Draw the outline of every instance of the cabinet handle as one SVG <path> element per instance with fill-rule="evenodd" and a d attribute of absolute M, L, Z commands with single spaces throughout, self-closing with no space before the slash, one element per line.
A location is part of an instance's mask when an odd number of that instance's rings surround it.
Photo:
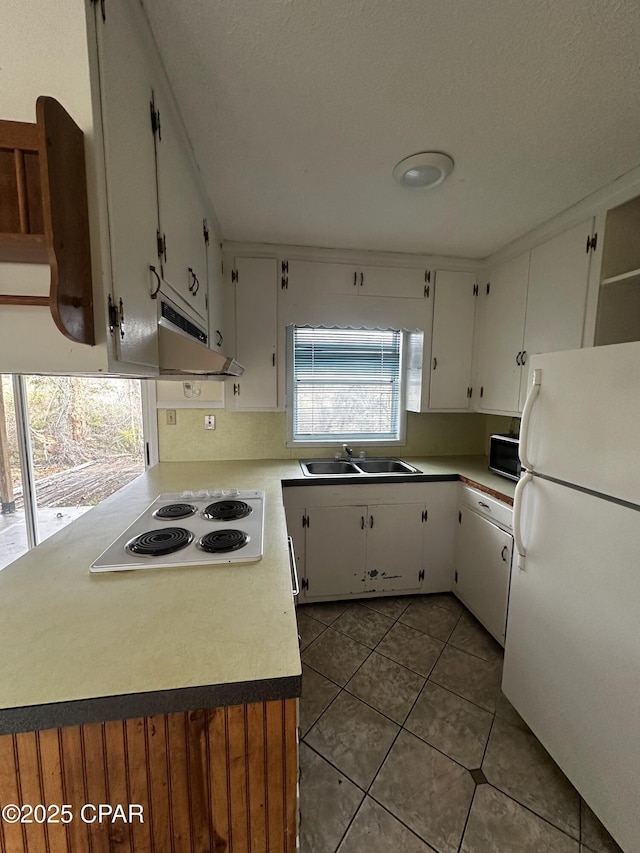
<path fill-rule="evenodd" d="M 199 281 L 192 268 L 187 268 L 191 276 L 192 281 L 189 285 L 189 290 L 194 297 L 196 295 L 199 289 L 200 285 Z"/>
<path fill-rule="evenodd" d="M 491 507 L 487 503 L 482 501 L 478 501 L 478 504 L 485 509 L 489 511 L 491 511 Z"/>
<path fill-rule="evenodd" d="M 353 286 L 357 286 L 357 271 L 354 271 L 354 277 Z"/>
<path fill-rule="evenodd" d="M 520 366 L 521 364 L 521 357 L 522 353 L 520 352 L 519 351 L 516 357 L 516 364 Z"/>
<path fill-rule="evenodd" d="M 156 287 L 152 289 L 151 294 L 151 298 L 156 299 L 161 287 L 161 280 L 155 266 L 151 265 L 150 264 L 149 268 L 152 273 L 155 277 L 157 281 Z"/>
<path fill-rule="evenodd" d="M 507 558 L 506 554 L 508 554 L 508 547 L 505 545 L 502 550 L 501 554 L 502 560 L 506 562 Z"/>
<path fill-rule="evenodd" d="M 272 355 L 272 366 L 275 367 L 276 363 L 276 357 L 274 352 Z"/>
<path fill-rule="evenodd" d="M 374 524 L 374 518 L 372 514 L 370 517 L 370 528 L 373 528 Z"/>
<path fill-rule="evenodd" d="M 365 528 L 365 520 L 364 516 L 361 516 L 361 529 L 364 530 Z"/>
<path fill-rule="evenodd" d="M 216 345 L 218 346 L 222 346 L 223 342 L 223 337 L 222 333 L 218 330 L 216 330 Z"/>
<path fill-rule="evenodd" d="M 525 365 L 526 364 L 527 356 L 527 352 L 525 351 L 523 351 L 521 355 L 521 365 Z"/>
<path fill-rule="evenodd" d="M 363 284 L 363 272 L 361 272 L 360 275 L 360 285 L 362 288 Z"/>
<path fill-rule="evenodd" d="M 434 371 L 437 367 L 437 359 L 435 356 L 433 359 L 433 369 Z"/>

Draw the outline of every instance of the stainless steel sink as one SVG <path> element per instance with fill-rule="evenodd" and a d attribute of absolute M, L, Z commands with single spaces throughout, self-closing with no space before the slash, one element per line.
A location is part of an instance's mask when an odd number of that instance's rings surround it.
<path fill-rule="evenodd" d="M 319 476 L 320 475 L 330 475 L 358 474 L 362 473 L 351 463 L 345 460 L 301 460 L 300 464 L 305 475 Z"/>
<path fill-rule="evenodd" d="M 399 459 L 395 458 L 370 458 L 368 459 L 359 459 L 354 463 L 366 474 L 406 474 L 421 473 L 418 469 Z"/>
<path fill-rule="evenodd" d="M 352 462 L 344 459 L 335 460 L 329 459 L 313 459 L 299 460 L 304 476 L 337 476 L 346 475 L 350 476 L 416 474 L 423 473 L 416 468 L 397 458 L 387 457 L 380 458 L 372 457 L 367 459 L 356 459 Z"/>

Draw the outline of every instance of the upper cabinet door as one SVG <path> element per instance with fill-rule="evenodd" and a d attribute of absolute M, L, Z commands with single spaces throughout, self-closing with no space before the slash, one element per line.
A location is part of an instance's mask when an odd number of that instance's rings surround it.
<path fill-rule="evenodd" d="M 162 259 L 163 277 L 181 299 L 178 304 L 197 314 L 201 321 L 207 321 L 207 280 L 206 249 L 203 227 L 206 210 L 199 188 L 195 164 L 190 153 L 189 144 L 171 96 L 164 86 L 155 90 L 155 106 L 159 113 L 160 128 L 156 136 L 159 211 L 160 219 L 160 229 L 164 243 L 164 251 Z"/>
<path fill-rule="evenodd" d="M 482 388 L 481 410 L 515 415 L 518 410 L 521 368 L 520 363 L 523 344 L 530 253 L 528 252 L 491 269 L 479 286 L 479 299 L 485 300 L 482 313 L 483 323 L 479 332 L 481 336 L 479 350 L 481 362 L 479 377 Z"/>
<path fill-rule="evenodd" d="M 589 220 L 531 250 L 524 342 L 524 361 L 526 369 L 522 371 L 522 384 L 520 398 L 520 410 L 524 403 L 529 384 L 529 359 L 533 354 L 581 348 L 582 342 L 591 253 L 587 249 L 587 239 L 592 235 L 593 219 Z"/>
<path fill-rule="evenodd" d="M 380 296 L 398 298 L 418 298 L 422 299 L 427 296 L 430 274 L 424 269 L 364 266 L 360 268 L 357 274 L 358 289 L 363 296 Z"/>
<path fill-rule="evenodd" d="M 355 295 L 359 290 L 359 276 L 355 265 L 296 260 L 284 261 L 284 268 L 281 273 L 281 287 L 287 299 L 292 298 L 297 299 L 302 298 L 316 300 L 332 294 Z"/>
<path fill-rule="evenodd" d="M 232 383 L 228 383 L 227 394 L 234 393 L 229 407 L 238 410 L 272 410 L 277 408 L 277 371 L 276 360 L 277 338 L 277 260 L 265 258 L 237 258 L 235 265 L 237 273 L 235 286 L 236 336 L 236 360 L 245 367 L 245 373 Z"/>
<path fill-rule="evenodd" d="M 430 409 L 466 410 L 470 408 L 470 394 L 474 320 L 476 300 L 476 273 L 436 270 L 435 287 L 429 404 Z"/>
<path fill-rule="evenodd" d="M 137 3 L 111 3 L 104 21 L 98 10 L 96 21 L 105 165 L 108 178 L 107 189 L 112 288 L 116 309 L 122 300 L 123 326 L 115 330 L 117 356 L 120 361 L 158 367 L 157 335 L 157 304 L 150 297 L 152 282 L 149 267 L 158 264 L 156 235 L 158 220 L 154 142 L 150 119 L 150 102 L 159 71 L 155 60 L 153 43 L 140 7 Z"/>

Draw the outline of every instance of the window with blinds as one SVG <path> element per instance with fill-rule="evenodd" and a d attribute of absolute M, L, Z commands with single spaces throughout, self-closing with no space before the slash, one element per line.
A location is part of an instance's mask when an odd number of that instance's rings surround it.
<path fill-rule="evenodd" d="M 289 328 L 292 357 L 290 376 L 291 437 L 293 441 L 302 442 L 341 440 L 353 442 L 371 440 L 397 441 L 401 440 L 401 331 L 393 330 L 294 326 Z"/>

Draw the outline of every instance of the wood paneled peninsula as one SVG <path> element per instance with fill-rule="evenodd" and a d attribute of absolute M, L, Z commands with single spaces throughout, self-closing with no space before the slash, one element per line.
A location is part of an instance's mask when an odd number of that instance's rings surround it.
<path fill-rule="evenodd" d="M 302 681 L 281 486 L 302 480 L 297 460 L 268 461 L 161 463 L 3 570 L 0 580 L 0 804 L 70 806 L 71 822 L 39 823 L 0 822 L 1 853 L 52 851 L 189 851 L 195 853 L 273 853 L 296 850 L 297 702 Z M 262 489 L 266 492 L 264 558 L 256 563 L 89 574 L 90 563 L 161 493 L 214 488 Z M 424 471 L 424 479 L 458 479 L 459 473 L 487 490 L 500 489 L 508 499 L 512 485 L 488 473 L 483 457 L 408 459 Z M 94 813 L 83 805 L 141 805 L 145 820 L 90 820 Z"/>

